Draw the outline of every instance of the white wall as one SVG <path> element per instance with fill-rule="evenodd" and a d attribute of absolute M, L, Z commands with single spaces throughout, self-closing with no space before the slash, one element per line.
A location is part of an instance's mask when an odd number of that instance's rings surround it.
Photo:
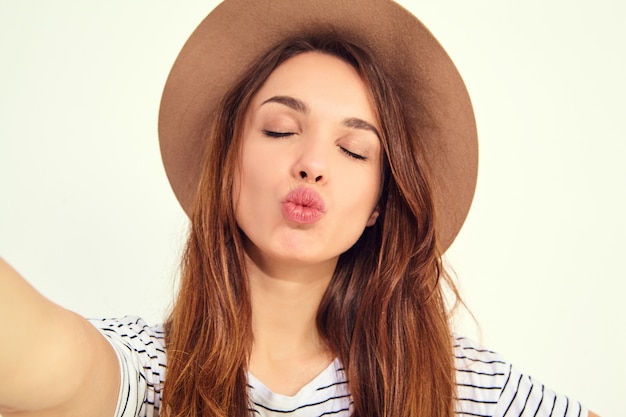
<path fill-rule="evenodd" d="M 475 105 L 481 145 L 479 182 L 475 202 L 463 231 L 447 255 L 448 263 L 455 269 L 465 298 L 480 324 L 483 342 L 550 386 L 579 399 L 604 416 L 621 414 L 626 385 L 624 290 L 626 152 L 626 48 L 625 9 L 618 0 L 577 1 L 426 1 L 403 3 L 418 15 L 443 43 L 464 76 Z M 170 301 L 177 262 L 188 222 L 170 191 L 159 158 L 156 125 L 160 93 L 169 68 L 186 37 L 216 2 L 114 1 L 101 2 L 0 0 L 0 253 L 48 297 L 87 316 L 141 315 L 151 322 L 160 321 Z M 469 320 L 460 317 L 459 331 L 481 338 Z"/>

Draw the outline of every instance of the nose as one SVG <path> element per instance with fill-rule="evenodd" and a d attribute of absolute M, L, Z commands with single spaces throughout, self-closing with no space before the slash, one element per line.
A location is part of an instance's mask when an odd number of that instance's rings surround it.
<path fill-rule="evenodd" d="M 299 172 L 299 174 L 301 179 L 306 180 L 310 182 L 321 182 L 324 177 L 320 174 L 321 175 L 311 175 L 307 173 L 308 172 L 303 170 Z"/>
<path fill-rule="evenodd" d="M 299 155 L 294 167 L 294 176 L 309 183 L 315 183 L 319 184 L 325 182 L 328 176 L 327 156 L 326 154 L 327 150 L 323 145 L 322 141 L 310 140 L 302 144 L 299 150 Z"/>

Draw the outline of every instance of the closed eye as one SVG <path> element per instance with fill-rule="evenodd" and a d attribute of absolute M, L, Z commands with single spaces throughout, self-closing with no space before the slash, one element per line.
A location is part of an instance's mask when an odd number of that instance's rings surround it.
<path fill-rule="evenodd" d="M 278 132 L 267 130 L 263 130 L 262 132 L 265 136 L 273 138 L 281 138 L 290 136 L 295 134 L 292 132 Z"/>
<path fill-rule="evenodd" d="M 350 157 L 359 160 L 366 160 L 366 157 L 363 156 L 355 153 L 343 147 L 340 147 L 341 151 L 343 152 Z"/>

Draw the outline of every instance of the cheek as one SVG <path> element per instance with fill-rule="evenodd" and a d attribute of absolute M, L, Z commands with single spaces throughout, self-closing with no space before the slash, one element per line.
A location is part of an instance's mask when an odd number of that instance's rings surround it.
<path fill-rule="evenodd" d="M 352 184 L 359 184 L 358 190 L 361 200 L 368 208 L 373 209 L 377 204 L 381 194 L 382 180 L 380 170 L 376 168 L 372 167 L 360 177 L 361 181 Z"/>
<path fill-rule="evenodd" d="M 345 183 L 341 190 L 336 196 L 347 203 L 344 206 L 345 212 L 342 214 L 348 218 L 353 218 L 360 223 L 361 221 L 369 223 L 370 218 L 377 206 L 380 195 L 380 182 L 378 179 L 369 181 L 354 181 Z"/>
<path fill-rule="evenodd" d="M 242 156 L 242 165 L 239 171 L 239 183 L 238 187 L 242 197 L 260 192 L 263 187 L 268 184 L 270 175 L 269 167 L 272 166 L 265 156 L 261 154 L 252 152 L 245 152 Z"/>
<path fill-rule="evenodd" d="M 241 156 L 241 167 L 237 170 L 235 180 L 233 186 L 233 202 L 236 216 L 238 223 L 245 221 L 252 221 L 266 210 L 270 209 L 272 198 L 275 193 L 276 180 L 273 176 L 273 163 L 266 158 L 265 155 L 261 155 L 253 149 L 244 149 Z"/>

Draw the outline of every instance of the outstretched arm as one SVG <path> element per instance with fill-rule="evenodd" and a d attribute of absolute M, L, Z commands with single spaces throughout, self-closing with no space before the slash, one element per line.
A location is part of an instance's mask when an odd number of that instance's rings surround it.
<path fill-rule="evenodd" d="M 0 412 L 5 417 L 15 414 L 22 416 L 58 416 L 77 415 L 110 417 L 114 414 L 119 386 L 119 366 L 113 349 L 94 327 L 83 318 L 49 301 L 28 284 L 16 271 L 0 258 L 0 376 Z"/>

